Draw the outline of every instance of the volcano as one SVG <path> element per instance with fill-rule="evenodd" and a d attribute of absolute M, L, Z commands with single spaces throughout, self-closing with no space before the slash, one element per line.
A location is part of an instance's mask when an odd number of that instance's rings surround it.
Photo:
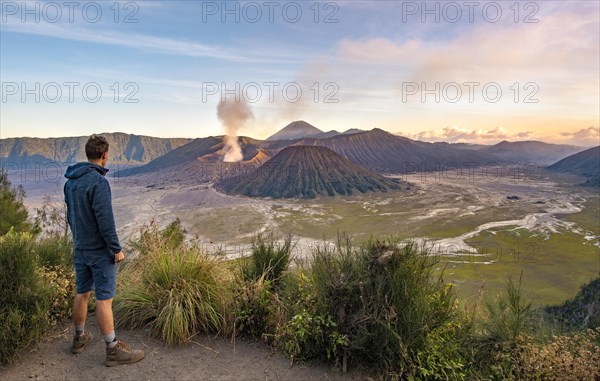
<path fill-rule="evenodd" d="M 401 182 L 382 176 L 356 164 L 327 148 L 320 146 L 291 146 L 283 149 L 265 163 L 249 174 L 228 178 L 217 184 L 217 188 L 227 193 L 256 197 L 289 198 L 315 198 L 319 196 L 350 195 L 370 192 L 384 192 L 401 188 Z"/>
<path fill-rule="evenodd" d="M 289 140 L 298 139 L 310 136 L 322 134 L 325 132 L 308 123 L 301 120 L 292 122 L 278 132 L 271 136 L 266 139 L 268 141 L 285 140 Z"/>

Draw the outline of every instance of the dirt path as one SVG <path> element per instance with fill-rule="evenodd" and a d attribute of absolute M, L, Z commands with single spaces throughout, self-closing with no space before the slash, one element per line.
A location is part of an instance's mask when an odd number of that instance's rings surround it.
<path fill-rule="evenodd" d="M 168 348 L 158 341 L 147 337 L 138 332 L 118 330 L 119 337 L 135 348 L 145 350 L 146 358 L 135 364 L 108 368 L 104 366 L 105 347 L 93 316 L 89 317 L 86 329 L 94 335 L 94 340 L 81 355 L 70 354 L 70 345 L 72 338 L 72 326 L 66 323 L 52 331 L 40 344 L 29 353 L 24 353 L 16 363 L 6 369 L 0 369 L 0 381 L 19 380 L 194 380 L 365 380 L 364 376 L 357 374 L 342 375 L 340 371 L 323 365 L 295 365 L 291 368 L 289 360 L 280 354 L 275 354 L 261 343 L 236 341 L 235 346 L 225 339 L 214 339 L 198 336 L 191 345 L 175 348 Z"/>

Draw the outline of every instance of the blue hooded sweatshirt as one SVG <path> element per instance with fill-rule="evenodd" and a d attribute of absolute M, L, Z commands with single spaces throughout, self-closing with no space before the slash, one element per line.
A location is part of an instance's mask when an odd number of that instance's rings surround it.
<path fill-rule="evenodd" d="M 87 162 L 81 162 L 67 168 L 65 176 L 68 179 L 64 187 L 65 201 L 67 205 L 67 219 L 72 231 L 75 250 L 93 250 L 108 249 L 115 254 L 122 250 L 116 230 L 113 213 L 110 187 L 108 181 L 104 176 L 108 170 L 98 165 Z"/>

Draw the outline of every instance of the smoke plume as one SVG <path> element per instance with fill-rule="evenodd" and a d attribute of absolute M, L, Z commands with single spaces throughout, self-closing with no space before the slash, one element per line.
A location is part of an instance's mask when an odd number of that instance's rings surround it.
<path fill-rule="evenodd" d="M 223 153 L 225 162 L 237 162 L 243 159 L 242 149 L 238 141 L 238 129 L 244 125 L 248 120 L 253 118 L 253 115 L 247 103 L 241 98 L 239 102 L 227 99 L 225 100 L 221 100 L 217 108 L 217 113 L 218 117 L 225 129 L 225 135 L 223 139 L 224 146 L 222 152 Z"/>

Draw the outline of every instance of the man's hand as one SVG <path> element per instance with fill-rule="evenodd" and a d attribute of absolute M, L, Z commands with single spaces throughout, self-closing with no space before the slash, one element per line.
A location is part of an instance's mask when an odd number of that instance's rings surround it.
<path fill-rule="evenodd" d="M 115 263 L 119 263 L 123 261 L 125 257 L 123 251 L 121 251 L 115 254 Z"/>

